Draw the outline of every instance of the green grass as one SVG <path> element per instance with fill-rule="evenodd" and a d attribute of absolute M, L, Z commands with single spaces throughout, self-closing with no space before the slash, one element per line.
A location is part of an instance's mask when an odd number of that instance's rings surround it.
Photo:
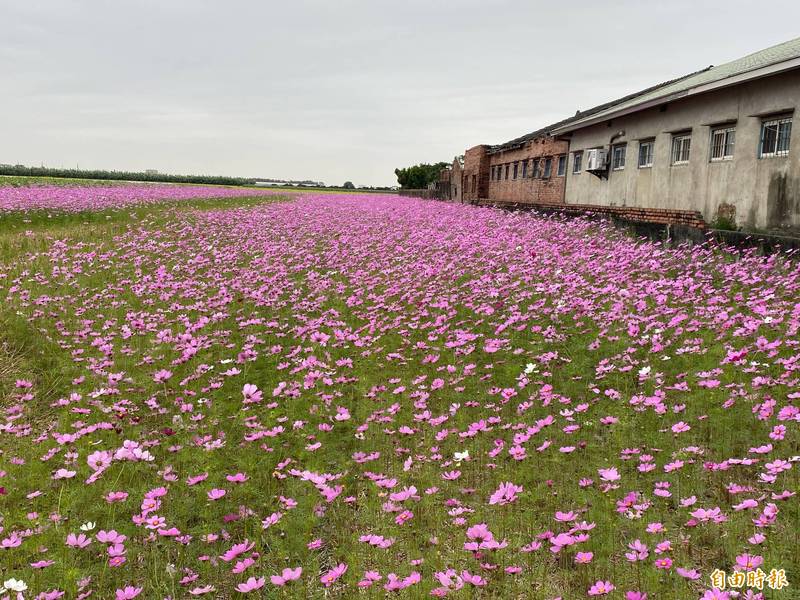
<path fill-rule="evenodd" d="M 266 584 L 263 597 L 347 597 L 363 567 L 408 574 L 408 560 L 424 557 L 425 586 L 415 586 L 403 597 L 426 598 L 432 572 L 449 568 L 475 569 L 475 561 L 461 550 L 463 528 L 448 525 L 437 500 L 425 497 L 412 507 L 416 516 L 410 525 L 387 525 L 380 499 L 357 470 L 346 470 L 340 483 L 358 499 L 355 508 L 336 501 L 323 518 L 311 518 L 319 499 L 303 481 L 277 479 L 272 472 L 281 459 L 303 457 L 302 469 L 337 473 L 353 452 L 365 448 L 355 439 L 355 427 L 394 402 L 385 392 L 370 404 L 364 398 L 371 388 L 398 377 L 405 385 L 416 376 L 442 377 L 441 365 L 469 363 L 453 349 L 441 349 L 439 363 L 389 361 L 384 356 L 392 348 L 419 359 L 427 351 L 413 349 L 416 343 L 429 342 L 430 328 L 417 330 L 405 340 L 388 331 L 377 344 L 387 350 L 361 360 L 349 349 L 329 347 L 327 361 L 355 357 L 354 381 L 335 386 L 339 402 L 351 408 L 353 420 L 336 425 L 336 435 L 326 436 L 322 452 L 306 452 L 306 433 L 289 433 L 268 452 L 237 444 L 245 431 L 239 412 L 242 382 L 255 383 L 266 395 L 288 375 L 277 367 L 286 356 L 263 353 L 257 362 L 238 365 L 244 373 L 206 395 L 214 400 L 201 424 L 194 425 L 171 404 L 186 386 L 176 384 L 199 363 L 218 365 L 247 343 L 247 332 L 236 328 L 235 315 L 254 315 L 289 323 L 297 316 L 292 304 L 269 314 L 239 293 L 233 293 L 234 310 L 206 332 L 213 341 L 190 364 L 178 365 L 168 385 L 156 384 L 144 356 L 175 358 L 174 352 L 154 342 L 154 332 L 130 340 L 130 352 L 123 355 L 117 339 L 113 371 L 127 373 L 123 399 L 133 400 L 133 412 L 111 411 L 128 437 L 153 441 L 159 429 L 169 425 L 177 431 L 164 444 L 192 445 L 198 435 L 226 434 L 227 446 L 213 452 L 180 454 L 156 464 L 118 463 L 93 487 L 50 480 L 51 465 L 38 460 L 44 451 L 29 436 L 10 443 L 7 435 L 0 439 L 3 457 L 24 456 L 27 468 L 17 471 L 3 513 L 6 529 L 29 526 L 23 510 L 12 510 L 13 503 L 25 503 L 22 492 L 40 488 L 64 522 L 47 525 L 47 554 L 58 564 L 42 571 L 29 570 L 21 552 L 3 554 L 2 575 L 22 574 L 31 589 L 63 588 L 74 598 L 80 579 L 91 575 L 96 598 L 109 598 L 122 583 L 145 583 L 145 598 L 184 597 L 181 569 L 188 566 L 200 575 L 198 582 L 215 581 L 217 597 L 238 597 L 232 586 L 245 579 L 197 558 L 202 554 L 216 555 L 234 541 L 253 540 L 262 558 L 255 576 L 276 573 L 284 566 L 304 565 L 304 582 L 283 591 Z M 590 545 L 595 562 L 575 569 L 569 552 L 554 558 L 546 549 L 524 556 L 509 552 L 498 559 L 501 567 L 518 563 L 529 569 L 524 577 L 487 576 L 493 584 L 485 590 L 467 587 L 450 598 L 581 598 L 596 578 L 613 579 L 619 589 L 649 589 L 651 598 L 696 598 L 692 584 L 619 559 L 622 548 L 637 536 L 651 545 L 666 536 L 673 541 L 676 566 L 728 567 L 743 549 L 716 538 L 722 529 L 711 526 L 696 529 L 685 543 L 674 535 L 686 519 L 676 502 L 683 496 L 698 494 L 698 507 L 729 506 L 729 473 L 715 473 L 693 482 L 659 472 L 631 476 L 639 489 L 651 491 L 654 481 L 674 481 L 673 498 L 659 502 L 643 520 L 620 521 L 613 506 L 620 494 L 593 494 L 591 503 L 575 482 L 605 464 L 617 463 L 621 450 L 635 446 L 660 450 L 658 460 L 680 451 L 684 441 L 661 434 L 665 422 L 650 411 L 634 414 L 621 403 L 599 401 L 586 387 L 594 379 L 599 356 L 638 365 L 651 364 L 670 385 L 679 373 L 696 373 L 718 367 L 725 351 L 707 331 L 685 337 L 703 337 L 707 353 L 676 355 L 668 362 L 654 363 L 646 347 L 632 347 L 629 338 L 605 336 L 585 323 L 544 316 L 541 325 L 558 330 L 552 340 L 528 330 L 509 334 L 509 351 L 476 359 L 479 369 L 490 362 L 492 379 L 466 378 L 464 392 L 433 394 L 430 408 L 435 415 L 445 412 L 450 403 L 488 397 L 488 389 L 499 382 L 511 388 L 530 357 L 554 351 L 561 357 L 550 364 L 551 377 L 535 376 L 553 386 L 554 393 L 591 406 L 579 419 L 590 447 L 567 459 L 556 451 L 538 455 L 530 449 L 524 469 L 510 470 L 505 459 L 498 470 L 487 467 L 495 435 L 484 435 L 470 444 L 471 461 L 462 465 L 462 486 L 476 488 L 480 501 L 465 493 L 460 499 L 474 508 L 469 523 L 489 522 L 493 532 L 516 548 L 554 525 L 555 510 L 585 509 L 581 519 L 598 524 Z M 70 348 L 59 345 L 56 325 L 75 331 L 83 318 L 117 328 L 131 311 L 155 310 L 127 287 L 115 304 L 87 314 L 4 302 L 0 309 L 0 401 L 5 408 L 12 404 L 16 378 L 33 379 L 38 424 L 54 422 L 56 431 L 69 431 L 77 417 L 50 404 L 77 389 L 88 395 L 99 382 L 71 383 L 87 370 L 71 360 Z M 281 199 L 272 197 L 200 201 L 122 210 L 66 214 L 46 212 L 0 216 L 0 263 L 36 295 L 61 295 L 69 290 L 35 280 L 57 264 L 44 253 L 61 239 L 76 253 L 86 249 L 113 250 L 113 239 L 137 228 L 179 239 L 178 215 L 191 211 L 246 209 Z M 198 490 L 171 491 L 165 516 L 198 539 L 234 507 L 245 505 L 263 518 L 277 508 L 276 495 L 290 496 L 300 503 L 266 534 L 252 518 L 232 522 L 223 528 L 232 541 L 219 545 L 181 547 L 160 541 L 141 543 L 142 533 L 130 524 L 130 510 L 158 481 L 167 463 L 184 480 L 187 474 L 248 472 L 252 480 L 246 488 L 231 487 L 225 505 L 206 502 Z M 748 403 L 724 410 L 725 384 L 741 382 L 741 373 L 732 368 L 722 373 L 722 387 L 711 391 L 696 387 L 680 399 L 688 408 L 680 418 L 692 423 L 695 436 L 724 456 L 745 455 L 755 439 L 764 439 L 764 426 L 750 417 Z M 93 555 L 64 548 L 63 538 L 85 521 L 98 522 L 98 530 L 115 528 L 140 543 L 130 543 L 127 565 L 115 571 Z M 791 584 L 800 583 L 799 507 L 781 505 L 796 517 L 784 519 L 770 546 L 762 551 L 767 566 L 782 565 L 789 571 Z M 153 274 L 147 265 L 134 265 L 121 259 L 77 275 L 80 288 L 100 293 L 122 281 Z M 382 457 L 363 469 L 395 474 L 404 441 L 379 435 L 378 425 L 367 434 Z M 312 420 L 318 399 L 305 394 L 284 408 L 257 412 L 260 421 L 271 426 L 285 415 L 287 430 L 296 419 Z M 639 383 L 635 368 L 629 372 L 612 371 L 597 384 L 601 390 L 618 390 L 624 398 L 654 392 L 654 382 Z M 345 303 L 342 295 L 328 291 L 326 300 L 309 317 L 335 314 L 354 331 L 365 324 Z M 351 564 L 349 592 L 335 587 L 323 596 L 317 574 L 341 560 Z M 519 502 L 505 507 L 488 507 L 484 497 L 509 478 L 526 488 Z M 537 404 L 522 416 L 515 414 L 519 397 L 492 410 L 506 422 L 531 422 L 553 412 Z M 436 445 L 451 453 L 460 447 L 455 435 L 440 443 L 428 432 L 408 443 L 411 455 L 430 455 Z M 419 489 L 442 485 L 440 464 L 422 459 L 413 479 Z M 355 539 L 370 530 L 399 540 L 390 550 L 375 551 Z M 300 272 L 288 292 L 297 303 L 320 292 Z M 446 427 L 461 430 L 488 412 L 478 407 L 459 411 Z M 120 505 L 98 502 L 99 492 L 122 489 L 132 494 L 123 517 Z M 432 310 L 426 321 L 446 314 L 451 322 L 474 320 L 474 312 L 460 304 L 451 310 Z M 169 408 L 170 421 L 141 409 L 142 401 L 151 396 Z M 108 431 L 92 437 L 104 449 L 119 445 L 119 433 Z M 262 331 L 265 348 L 271 344 L 302 345 L 302 340 L 281 337 Z M 450 282 L 450 292 L 465 295 L 471 282 L 468 275 Z M 646 523 L 659 520 L 668 527 L 664 537 L 646 534 Z M 738 541 L 750 534 L 745 524 L 725 528 L 725 534 Z M 317 536 L 327 542 L 322 552 L 308 552 L 306 543 Z M 787 489 L 798 489 L 798 467 L 784 476 Z M 493 338 L 494 325 L 488 320 L 472 330 Z M 621 420 L 615 429 L 601 426 L 599 419 L 612 414 Z M 553 446 L 569 444 L 573 439 L 555 430 Z M 235 332 L 221 344 L 212 337 L 215 329 Z M 74 445 L 83 460 L 92 447 L 82 440 Z M 379 585 L 361 594 L 372 599 L 385 596 Z M 52 318 L 30 319 L 34 310 L 54 311 Z M 407 406 L 395 426 L 413 424 Z M 800 448 L 800 437 L 794 428 L 787 445 Z M 190 322 L 200 314 L 186 307 L 180 311 Z M 773 598 L 798 597 L 792 587 Z M 544 307 L 552 307 L 558 298 L 541 298 Z M 189 239 L 182 239 L 188 248 L 203 252 Z M 156 307 L 165 311 L 178 295 Z M 33 522 L 46 526 L 44 514 Z M 775 365 L 768 375 L 782 375 Z"/>

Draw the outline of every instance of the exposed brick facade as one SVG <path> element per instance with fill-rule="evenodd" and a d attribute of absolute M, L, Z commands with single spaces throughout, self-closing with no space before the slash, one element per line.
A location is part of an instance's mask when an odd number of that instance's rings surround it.
<path fill-rule="evenodd" d="M 490 205 L 507 208 L 516 208 L 539 209 L 547 211 L 555 210 L 562 213 L 577 215 L 596 215 L 604 217 L 613 217 L 629 221 L 678 225 L 683 225 L 700 229 L 706 229 L 707 225 L 701 212 L 696 211 L 668 209 L 574 204 L 566 204 L 556 205 L 551 203 L 510 202 L 485 200 L 481 204 Z"/>
<path fill-rule="evenodd" d="M 557 140 L 548 135 L 522 142 L 518 147 L 493 149 L 489 155 L 489 179 L 487 199 L 491 201 L 504 201 L 508 202 L 560 204 L 564 203 L 564 197 L 567 163 L 567 157 L 569 145 L 567 141 Z M 559 172 L 560 161 L 563 169 Z"/>
<path fill-rule="evenodd" d="M 462 195 L 465 202 L 471 202 L 475 203 L 482 199 L 488 198 L 489 180 L 489 158 L 488 153 L 489 147 L 485 145 L 480 145 L 469 149 L 465 153 L 462 185 L 463 189 Z"/>

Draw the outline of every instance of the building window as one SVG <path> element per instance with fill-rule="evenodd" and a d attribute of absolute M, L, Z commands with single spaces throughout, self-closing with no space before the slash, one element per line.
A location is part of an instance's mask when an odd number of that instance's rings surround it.
<path fill-rule="evenodd" d="M 582 161 L 583 151 L 579 152 L 574 152 L 573 155 L 573 171 L 572 169 L 573 174 L 577 174 L 581 172 L 582 166 Z"/>
<path fill-rule="evenodd" d="M 507 180 L 509 179 L 510 165 L 511 164 L 505 164 L 505 179 Z"/>
<path fill-rule="evenodd" d="M 558 157 L 557 170 L 557 176 L 561 177 L 565 176 L 566 170 L 566 165 L 567 159 L 566 155 L 562 155 Z"/>
<path fill-rule="evenodd" d="M 735 127 L 713 129 L 711 132 L 711 153 L 710 160 L 713 162 L 733 159 L 735 139 Z"/>
<path fill-rule="evenodd" d="M 618 144 L 613 146 L 612 153 L 612 167 L 615 171 L 619 170 L 623 170 L 625 166 L 625 161 L 627 145 L 625 144 Z"/>
<path fill-rule="evenodd" d="M 522 177 L 523 179 L 527 177 L 528 167 L 528 163 L 529 161 L 527 159 L 522 162 Z"/>
<path fill-rule="evenodd" d="M 784 156 L 788 155 L 789 151 L 792 122 L 792 117 L 786 117 L 775 119 L 762 121 L 759 154 L 761 158 L 767 157 Z"/>
<path fill-rule="evenodd" d="M 513 165 L 513 179 L 515 179 L 515 181 L 518 177 L 518 164 L 516 161 Z"/>
<path fill-rule="evenodd" d="M 678 135 L 674 135 L 672 143 L 672 153 L 671 164 L 676 165 L 686 164 L 689 162 L 691 139 L 691 134 L 682 134 Z"/>
<path fill-rule="evenodd" d="M 539 170 L 540 160 L 538 159 L 534 159 L 533 161 L 533 165 L 531 175 L 532 178 L 535 178 L 539 176 Z"/>
<path fill-rule="evenodd" d="M 644 140 L 639 142 L 639 147 L 638 168 L 648 168 L 653 166 L 654 145 L 655 141 L 651 139 L 649 140 Z"/>
<path fill-rule="evenodd" d="M 546 158 L 544 162 L 544 171 L 542 177 L 543 178 L 550 178 L 552 169 L 552 158 Z"/>
<path fill-rule="evenodd" d="M 472 177 L 472 192 L 475 193 L 477 189 L 477 179 L 476 175 L 473 174 Z"/>

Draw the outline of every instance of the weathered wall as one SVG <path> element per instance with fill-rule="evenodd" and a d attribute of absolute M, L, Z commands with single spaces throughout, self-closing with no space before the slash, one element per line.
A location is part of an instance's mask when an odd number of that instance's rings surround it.
<path fill-rule="evenodd" d="M 495 152 L 489 155 L 490 169 L 490 178 L 488 188 L 488 199 L 492 200 L 524 203 L 564 203 L 565 177 L 557 174 L 558 157 L 568 154 L 568 142 L 546 137 L 528 141 L 521 148 Z M 552 168 L 550 176 L 546 178 L 541 178 L 541 163 L 549 157 L 552 161 Z M 540 173 L 534 173 L 532 167 L 535 159 L 540 161 Z M 495 167 L 501 167 L 500 179 L 491 176 Z M 523 165 L 527 160 L 527 174 L 523 177 Z M 513 177 L 515 163 L 517 167 L 517 178 Z M 507 179 L 505 165 L 509 165 Z"/>
<path fill-rule="evenodd" d="M 463 202 L 463 167 L 459 159 L 454 159 L 451 169 L 451 192 L 450 196 L 451 200 L 458 202 Z"/>
<path fill-rule="evenodd" d="M 488 193 L 489 175 L 489 161 L 487 153 L 488 147 L 484 145 L 481 145 L 468 149 L 465 154 L 463 177 L 463 200 L 466 202 L 476 202 L 482 198 L 486 198 Z"/>
<path fill-rule="evenodd" d="M 800 103 L 800 71 L 794 71 L 707 93 L 680 99 L 662 107 L 657 107 L 572 132 L 565 196 L 567 204 L 585 204 L 646 207 L 700 211 L 708 222 L 714 221 L 719 212 L 733 215 L 738 226 L 765 229 L 800 229 L 800 125 L 793 123 L 789 155 L 784 157 L 758 158 L 758 150 L 762 116 L 795 110 Z M 574 152 L 596 147 L 608 147 L 611 136 L 623 129 L 626 134 L 614 142 L 627 142 L 626 167 L 620 171 L 610 171 L 608 180 L 602 180 L 584 171 L 573 175 Z M 735 122 L 736 136 L 733 160 L 710 162 L 711 128 L 725 121 Z M 691 128 L 692 136 L 689 165 L 671 165 L 672 133 Z M 650 168 L 638 168 L 638 139 L 655 138 L 654 165 Z"/>

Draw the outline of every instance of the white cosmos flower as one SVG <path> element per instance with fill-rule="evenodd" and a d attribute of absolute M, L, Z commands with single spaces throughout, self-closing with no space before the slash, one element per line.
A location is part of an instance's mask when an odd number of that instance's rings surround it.
<path fill-rule="evenodd" d="M 97 523 L 89 521 L 81 525 L 80 528 L 81 531 L 90 531 L 94 529 Z"/>
<path fill-rule="evenodd" d="M 467 450 L 463 452 L 455 452 L 454 455 L 454 460 L 457 462 L 461 462 L 461 461 L 469 459 L 469 451 Z"/>
<path fill-rule="evenodd" d="M 532 373 L 535 369 L 536 368 L 534 364 L 532 363 L 528 363 L 525 367 L 524 374 L 528 374 Z"/>
<path fill-rule="evenodd" d="M 12 578 L 4 581 L 3 585 L 6 590 L 21 592 L 27 590 L 27 584 L 23 581 Z"/>

